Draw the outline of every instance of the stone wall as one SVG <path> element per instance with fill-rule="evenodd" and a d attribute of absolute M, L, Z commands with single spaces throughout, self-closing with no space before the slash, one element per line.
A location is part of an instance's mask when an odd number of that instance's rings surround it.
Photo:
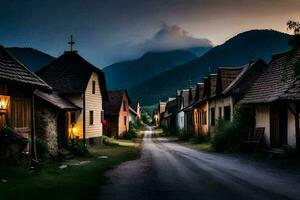
<path fill-rule="evenodd" d="M 36 121 L 36 137 L 39 139 L 44 140 L 47 142 L 48 152 L 50 155 L 55 156 L 57 155 L 58 148 L 57 131 L 57 111 L 52 107 L 48 105 L 40 100 L 37 99 L 36 102 L 36 117 L 35 115 Z"/>

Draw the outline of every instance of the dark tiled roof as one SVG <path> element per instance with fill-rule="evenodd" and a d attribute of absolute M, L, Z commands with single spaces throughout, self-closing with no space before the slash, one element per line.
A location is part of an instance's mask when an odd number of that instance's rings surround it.
<path fill-rule="evenodd" d="M 15 83 L 37 88 L 50 92 L 52 88 L 48 85 L 40 78 L 32 72 L 15 58 L 9 53 L 7 51 L 4 47 L 0 46 L 0 80 L 7 82 Z"/>
<path fill-rule="evenodd" d="M 53 92 L 50 94 L 45 93 L 40 91 L 36 91 L 35 94 L 38 97 L 51 104 L 60 109 L 65 110 L 81 110 L 81 108 L 75 105 L 71 102 L 61 96 L 56 92 Z"/>
<path fill-rule="evenodd" d="M 126 95 L 129 102 L 128 93 L 127 95 L 127 90 L 116 90 L 112 91 L 108 91 L 108 93 L 109 101 L 104 101 L 103 103 L 103 107 L 105 115 L 119 115 L 120 109 L 121 111 L 122 102 L 124 95 Z"/>
<path fill-rule="evenodd" d="M 164 113 L 170 114 L 175 113 L 177 110 L 177 100 L 175 99 L 168 101 L 166 105 L 166 112 Z"/>
<path fill-rule="evenodd" d="M 300 50 L 298 49 L 296 50 L 287 52 L 273 56 L 272 60 L 269 64 L 267 68 L 259 77 L 242 100 L 242 102 L 247 103 L 264 103 L 271 102 L 283 99 L 293 99 L 295 93 L 298 89 L 297 83 L 294 72 L 294 66 L 300 59 Z"/>
<path fill-rule="evenodd" d="M 54 90 L 61 94 L 82 94 L 86 89 L 87 85 L 93 71 L 98 74 L 98 75 L 101 92 L 104 100 L 108 100 L 107 91 L 105 77 L 103 71 L 89 63 L 76 52 L 74 51 L 68 51 L 56 59 L 54 61 L 37 72 L 38 75 L 45 80 L 48 84 L 52 86 Z"/>
<path fill-rule="evenodd" d="M 236 68 L 225 68 L 223 67 L 218 69 L 218 70 L 216 91 L 217 95 L 223 94 L 222 93 L 231 83 L 238 75 L 242 70 L 243 69 L 242 67 Z"/>
<path fill-rule="evenodd" d="M 238 75 L 222 93 L 225 95 L 229 95 L 233 94 L 235 95 L 242 96 L 249 90 L 252 85 L 257 79 L 262 72 L 266 69 L 267 65 L 262 59 L 258 59 L 257 61 L 251 62 L 247 64 L 242 67 L 243 68 L 242 70 Z"/>
<path fill-rule="evenodd" d="M 214 97 L 216 94 L 216 88 L 217 78 L 217 74 L 210 74 L 208 77 L 208 85 L 209 93 L 209 97 Z"/>

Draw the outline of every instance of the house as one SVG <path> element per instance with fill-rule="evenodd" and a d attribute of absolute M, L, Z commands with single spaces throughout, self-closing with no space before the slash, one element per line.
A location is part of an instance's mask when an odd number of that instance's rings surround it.
<path fill-rule="evenodd" d="M 138 103 L 131 105 L 133 106 L 129 106 L 129 122 L 136 122 L 141 119 L 141 107 L 139 102 L 136 102 Z"/>
<path fill-rule="evenodd" d="M 154 114 L 154 120 L 155 120 L 157 125 L 161 125 L 161 123 L 163 120 L 164 114 L 166 107 L 166 102 L 159 101 L 157 109 L 155 113 Z"/>
<path fill-rule="evenodd" d="M 192 87 L 189 89 L 188 100 L 188 105 L 184 110 L 183 109 L 185 118 L 184 125 L 184 129 L 185 133 L 190 134 L 188 135 L 193 135 L 195 134 L 194 111 L 194 106 L 193 108 L 196 98 L 197 89 L 200 89 L 198 88 L 197 88 L 198 84 L 196 87 Z"/>
<path fill-rule="evenodd" d="M 76 112 L 80 113 L 83 109 L 77 106 L 67 99 L 59 95 L 57 92 L 47 93 L 38 90 L 34 93 L 36 97 L 35 106 L 35 114 L 36 136 L 38 140 L 42 142 L 45 141 L 47 145 L 48 154 L 55 157 L 58 153 L 58 151 L 63 150 L 67 145 L 69 136 L 68 131 L 73 127 L 69 127 L 68 121 L 74 121 L 74 119 L 68 119 L 73 115 L 71 114 Z"/>
<path fill-rule="evenodd" d="M 103 102 L 104 113 L 105 123 L 105 135 L 112 137 L 118 138 L 123 136 L 129 129 L 129 108 L 130 100 L 128 96 L 127 90 L 116 90 L 112 91 L 108 91 L 109 101 Z"/>
<path fill-rule="evenodd" d="M 194 126 L 194 130 L 193 132 L 197 135 L 202 133 L 203 132 L 204 132 L 202 125 L 202 115 L 201 110 L 204 110 L 204 107 L 201 106 L 204 105 L 203 101 L 204 87 L 204 83 L 197 83 L 196 88 L 196 95 L 195 93 L 194 103 L 191 109 L 193 110 L 194 116 L 193 115 L 194 122 L 193 120 Z"/>
<path fill-rule="evenodd" d="M 255 127 L 264 127 L 265 131 L 264 135 L 266 144 L 272 148 L 277 148 L 286 145 L 299 148 L 300 142 L 299 129 L 300 87 L 299 76 L 300 50 L 299 47 L 291 50 L 291 51 L 275 55 L 273 57 L 271 61 L 266 68 L 257 79 L 241 101 L 241 102 L 252 106 L 255 112 Z"/>
<path fill-rule="evenodd" d="M 211 80 L 215 85 L 211 91 L 210 96 L 207 100 L 208 100 L 208 110 L 209 114 L 208 123 L 210 135 L 213 137 L 217 123 L 217 119 L 231 120 L 233 116 L 233 99 L 229 96 L 223 96 L 222 93 L 238 75 L 241 71 L 242 67 L 237 68 L 233 67 L 232 68 L 228 67 L 223 67 L 218 69 L 218 72 L 216 76 L 216 80 Z"/>
<path fill-rule="evenodd" d="M 194 109 L 194 114 L 195 118 L 197 121 L 197 126 L 195 126 L 196 132 L 196 134 L 209 136 L 210 135 L 209 124 L 209 99 L 214 96 L 215 96 L 216 92 L 216 90 L 217 74 L 211 74 L 207 77 L 204 77 L 203 82 L 204 80 L 203 93 L 203 98 L 195 102 Z"/>
<path fill-rule="evenodd" d="M 176 120 L 177 108 L 177 99 L 175 98 L 169 98 L 168 102 L 166 103 L 165 112 L 163 112 L 164 116 L 163 117 L 162 125 L 168 129 L 175 130 L 176 130 Z"/>
<path fill-rule="evenodd" d="M 67 51 L 62 55 L 36 73 L 51 86 L 56 94 L 70 102 L 80 110 L 70 112 L 65 116 L 61 117 L 65 119 L 65 126 L 60 134 L 64 135 L 60 137 L 69 138 L 78 138 L 82 140 L 85 145 L 87 143 L 91 145 L 101 143 L 103 132 L 103 125 L 102 123 L 104 114 L 103 113 L 102 102 L 108 99 L 105 77 L 103 72 L 98 68 L 88 62 L 75 51 Z"/>
<path fill-rule="evenodd" d="M 33 157 L 36 157 L 35 122 L 35 98 L 34 91 L 38 89 L 42 91 L 50 93 L 52 88 L 40 78 L 29 70 L 29 69 L 12 56 L 3 46 L 0 46 L 0 125 L 10 127 L 19 132 L 25 137 L 31 139 L 31 144 L 30 151 Z"/>
<path fill-rule="evenodd" d="M 133 122 L 133 123 L 137 122 L 138 118 L 138 115 L 136 111 L 130 106 L 129 107 L 129 122 Z"/>
<path fill-rule="evenodd" d="M 178 89 L 176 98 L 177 104 L 176 122 L 176 129 L 183 131 L 184 131 L 185 125 L 185 119 L 184 110 L 189 104 L 189 89 L 182 89 L 184 90 L 179 90 Z"/>

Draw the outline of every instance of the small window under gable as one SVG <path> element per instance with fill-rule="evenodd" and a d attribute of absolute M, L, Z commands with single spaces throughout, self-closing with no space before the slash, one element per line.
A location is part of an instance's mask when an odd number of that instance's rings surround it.
<path fill-rule="evenodd" d="M 92 81 L 92 94 L 95 94 L 96 86 L 96 81 Z"/>

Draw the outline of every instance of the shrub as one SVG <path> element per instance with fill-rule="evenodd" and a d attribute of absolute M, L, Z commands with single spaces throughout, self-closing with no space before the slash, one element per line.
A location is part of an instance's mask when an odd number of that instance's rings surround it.
<path fill-rule="evenodd" d="M 36 147 L 38 155 L 39 158 L 44 159 L 46 155 L 48 152 L 48 145 L 46 140 L 41 139 L 37 138 L 39 139 L 36 139 Z"/>
<path fill-rule="evenodd" d="M 68 148 L 71 152 L 72 153 L 76 155 L 83 156 L 88 155 L 88 151 L 86 146 L 83 143 L 78 137 L 74 138 L 73 138 L 69 141 Z"/>
<path fill-rule="evenodd" d="M 248 106 L 243 105 L 241 104 L 237 104 L 235 108 L 234 116 L 232 121 L 226 121 L 222 119 L 218 120 L 215 135 L 212 141 L 213 148 L 217 151 L 228 151 L 232 152 L 239 151 L 242 149 L 243 145 L 242 141 L 246 138 L 248 134 L 251 130 L 253 126 L 253 116 L 250 111 Z"/>
<path fill-rule="evenodd" d="M 114 139 L 110 138 L 106 136 L 103 136 L 103 143 L 106 145 L 112 146 L 116 146 L 119 144 L 115 142 Z"/>
<path fill-rule="evenodd" d="M 200 144 L 206 142 L 210 141 L 209 140 L 209 137 L 203 134 L 201 134 L 193 136 L 190 140 L 191 140 L 191 143 L 196 144 Z"/>
<path fill-rule="evenodd" d="M 282 156 L 286 158 L 289 158 L 297 156 L 297 150 L 294 148 L 288 145 L 283 145 L 283 148 L 282 146 L 283 151 L 284 151 Z"/>

